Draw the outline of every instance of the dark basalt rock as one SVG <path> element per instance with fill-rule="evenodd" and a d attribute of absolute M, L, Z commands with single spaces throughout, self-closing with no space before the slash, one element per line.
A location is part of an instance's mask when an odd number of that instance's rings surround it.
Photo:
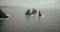
<path fill-rule="evenodd" d="M 26 15 L 31 15 L 29 8 L 25 14 Z"/>
<path fill-rule="evenodd" d="M 33 7 L 33 12 L 32 10 L 31 14 L 36 14 L 37 12 Z"/>
<path fill-rule="evenodd" d="M 39 11 L 39 16 L 41 16 L 41 11 Z"/>
<path fill-rule="evenodd" d="M 6 16 L 6 14 L 0 9 L 0 18 L 8 18 L 10 16 Z"/>

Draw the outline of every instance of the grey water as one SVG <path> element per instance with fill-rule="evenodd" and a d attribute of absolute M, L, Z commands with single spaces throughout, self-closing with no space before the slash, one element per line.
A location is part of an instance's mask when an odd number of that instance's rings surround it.
<path fill-rule="evenodd" d="M 28 8 L 1 8 L 5 13 L 10 15 L 11 17 L 3 22 L 4 23 L 0 24 L 0 31 L 3 32 L 60 32 L 60 9 L 40 9 L 41 8 L 37 9 L 36 7 L 37 12 L 40 10 L 41 10 L 41 12 L 42 16 L 40 17 L 39 18 L 38 13 L 34 15 L 30 16 L 26 16 L 25 13 L 26 12 Z M 30 7 L 31 11 L 33 10 L 31 9 Z"/>

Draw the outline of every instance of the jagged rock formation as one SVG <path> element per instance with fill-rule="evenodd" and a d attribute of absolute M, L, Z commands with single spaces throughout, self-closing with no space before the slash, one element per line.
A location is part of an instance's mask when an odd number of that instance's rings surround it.
<path fill-rule="evenodd" d="M 30 10 L 28 8 L 27 11 L 25 14 L 26 15 L 31 15 Z"/>
<path fill-rule="evenodd" d="M 33 7 L 33 12 L 32 10 L 31 14 L 36 14 L 37 12 Z"/>
<path fill-rule="evenodd" d="M 39 16 L 41 16 L 41 11 L 39 11 Z"/>
<path fill-rule="evenodd" d="M 0 18 L 8 18 L 10 16 L 6 16 L 6 14 L 0 9 Z"/>

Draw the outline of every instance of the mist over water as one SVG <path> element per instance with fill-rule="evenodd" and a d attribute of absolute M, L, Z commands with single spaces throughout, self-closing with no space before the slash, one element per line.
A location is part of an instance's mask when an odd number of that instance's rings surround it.
<path fill-rule="evenodd" d="M 45 9 L 35 8 L 37 11 L 37 13 L 40 9 L 41 11 L 42 16 L 40 17 L 39 18 L 38 13 L 34 15 L 28 16 L 25 15 L 25 11 L 26 12 L 28 8 L 1 8 L 5 13 L 10 15 L 12 17 L 8 19 L 9 20 L 4 21 L 2 28 L 2 31 L 4 32 L 8 31 L 9 32 L 59 32 L 60 30 L 60 14 L 59 16 L 60 12 L 60 9 L 58 8 L 54 9 L 56 8 L 50 9 L 52 8 L 48 9 L 49 8 Z M 29 9 L 32 11 L 32 8 Z"/>
<path fill-rule="evenodd" d="M 11 16 L 11 17 L 3 22 L 3 24 L 0 24 L 0 32 L 60 32 L 60 0 L 0 0 L 0 8 L 7 14 Z M 32 16 L 26 16 L 25 14 L 27 10 L 27 9 L 31 9 L 30 10 L 31 13 L 33 8 L 37 10 L 37 14 L 32 15 L 34 14 L 30 15 Z M 41 12 L 42 16 L 40 18 L 38 15 L 39 9 Z"/>

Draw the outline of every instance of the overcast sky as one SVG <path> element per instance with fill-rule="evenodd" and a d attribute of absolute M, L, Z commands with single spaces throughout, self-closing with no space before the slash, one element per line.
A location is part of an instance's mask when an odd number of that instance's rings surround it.
<path fill-rule="evenodd" d="M 21 7 L 19 6 L 24 7 L 59 7 L 60 5 L 60 0 L 0 0 L 0 7 L 1 5 L 6 6 L 16 6 Z"/>

